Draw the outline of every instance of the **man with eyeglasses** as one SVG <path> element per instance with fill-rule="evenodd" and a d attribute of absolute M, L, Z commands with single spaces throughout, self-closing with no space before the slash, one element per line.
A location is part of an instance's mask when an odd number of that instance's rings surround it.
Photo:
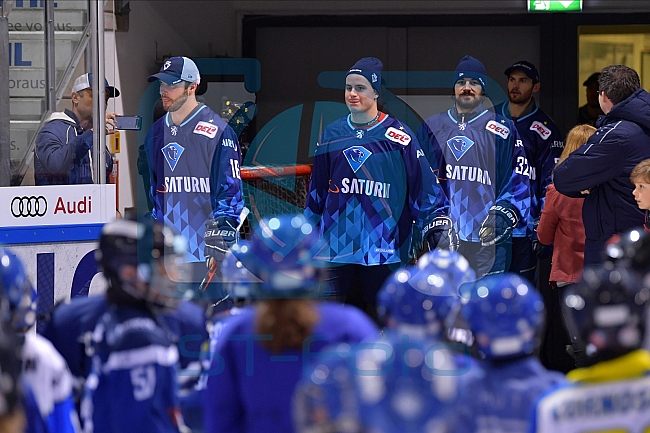
<path fill-rule="evenodd" d="M 557 191 L 570 197 L 585 197 L 582 214 L 586 237 L 584 257 L 584 267 L 602 263 L 606 242 L 613 236 L 644 225 L 644 212 L 638 207 L 633 194 L 634 186 L 630 180 L 630 174 L 637 164 L 650 157 L 650 94 L 643 89 L 636 71 L 624 65 L 610 65 L 603 69 L 598 79 L 599 87 L 598 101 L 606 116 L 600 116 L 596 124 L 597 130 L 586 143 L 574 152 L 554 170 L 554 183 Z"/>
<path fill-rule="evenodd" d="M 450 215 L 460 239 L 459 252 L 467 258 L 479 278 L 489 273 L 507 272 L 511 259 L 513 229 L 526 226 L 530 205 L 529 166 L 521 139 L 512 122 L 485 106 L 487 77 L 484 65 L 478 60 L 470 56 L 464 56 L 454 71 L 453 90 L 454 106 L 445 112 L 432 116 L 424 121 L 417 133 L 417 137 L 432 168 L 436 170 L 440 181 L 450 201 Z"/>
<path fill-rule="evenodd" d="M 93 146 L 93 108 L 92 73 L 87 73 L 78 77 L 73 84 L 71 95 L 72 109 L 53 113 L 47 118 L 44 125 L 38 134 L 35 145 L 34 175 L 35 185 L 51 185 L 84 184 L 93 183 L 93 174 L 91 164 L 91 154 Z M 117 97 L 121 94 L 118 89 L 112 86 L 105 79 L 105 89 L 106 107 L 108 103 L 108 99 Z M 115 133 L 115 113 L 107 111 L 105 121 L 107 134 Z M 106 150 L 106 177 L 111 173 L 113 166 L 113 159 L 107 147 Z"/>
<path fill-rule="evenodd" d="M 149 77 L 148 82 L 159 80 L 163 107 L 167 113 L 152 125 L 144 144 L 151 176 L 151 187 L 150 194 L 153 204 L 153 217 L 175 227 L 189 241 L 190 253 L 189 261 L 207 263 L 209 267 L 217 266 L 223 259 L 227 250 L 238 238 L 239 217 L 244 205 L 241 190 L 240 166 L 242 158 L 237 136 L 224 120 L 207 106 L 196 99 L 196 93 L 201 77 L 196 64 L 188 57 L 172 57 L 164 63 L 159 72 Z M 194 277 L 201 281 L 206 271 L 205 266 L 195 266 Z"/>

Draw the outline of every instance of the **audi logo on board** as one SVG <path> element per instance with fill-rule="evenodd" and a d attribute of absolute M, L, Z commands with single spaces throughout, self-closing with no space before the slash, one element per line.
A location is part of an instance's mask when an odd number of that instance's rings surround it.
<path fill-rule="evenodd" d="M 41 217 L 45 215 L 47 211 L 47 202 L 44 196 L 24 196 L 20 197 L 14 197 L 11 202 L 11 212 L 14 217 Z"/>

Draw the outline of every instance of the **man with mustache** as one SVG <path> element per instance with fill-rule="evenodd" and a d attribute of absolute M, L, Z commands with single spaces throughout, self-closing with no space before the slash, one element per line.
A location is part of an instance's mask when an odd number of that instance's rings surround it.
<path fill-rule="evenodd" d="M 201 78 L 197 66 L 191 59 L 184 57 L 172 57 L 164 63 L 159 72 L 149 77 L 148 82 L 159 81 L 162 103 L 166 114 L 152 125 L 144 144 L 151 176 L 151 188 L 150 193 L 153 204 L 153 218 L 175 227 L 189 242 L 190 262 L 205 262 L 210 269 L 222 262 L 227 250 L 238 239 L 239 216 L 244 206 L 240 178 L 241 153 L 236 133 L 223 119 L 206 105 L 197 101 L 196 94 Z M 201 281 L 207 270 L 202 266 L 194 266 L 193 280 Z"/>
<path fill-rule="evenodd" d="M 454 71 L 453 92 L 454 105 L 450 110 L 427 118 L 418 131 L 417 137 L 432 168 L 438 171 L 438 177 L 450 201 L 450 216 L 460 239 L 459 253 L 467 257 L 479 278 L 490 273 L 506 272 L 510 267 L 513 229 L 526 227 L 530 205 L 529 168 L 522 141 L 512 122 L 484 106 L 487 77 L 484 65 L 478 60 L 470 56 L 464 56 Z"/>
<path fill-rule="evenodd" d="M 529 175 L 531 190 L 531 207 L 527 225 L 513 230 L 513 259 L 509 272 L 519 273 L 533 283 L 536 279 L 537 251 L 543 257 L 548 257 L 548 252 L 543 250 L 537 241 L 536 230 L 544 203 L 546 188 L 551 181 L 552 171 L 561 154 L 564 147 L 563 137 L 552 119 L 537 106 L 533 96 L 540 90 L 539 74 L 535 65 L 522 59 L 506 69 L 508 96 L 508 100 L 495 108 L 496 112 L 512 120 L 523 142 L 530 166 Z"/>

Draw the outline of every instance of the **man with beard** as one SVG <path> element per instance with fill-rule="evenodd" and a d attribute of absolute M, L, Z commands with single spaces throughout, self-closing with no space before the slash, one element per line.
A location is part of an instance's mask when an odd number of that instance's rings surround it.
<path fill-rule="evenodd" d="M 508 100 L 494 108 L 496 112 L 512 120 L 523 142 L 530 166 L 529 175 L 531 190 L 531 206 L 527 226 L 513 230 L 513 259 L 509 272 L 517 273 L 534 283 L 537 264 L 536 249 L 541 252 L 541 248 L 537 248 L 537 238 L 535 230 L 543 208 L 546 189 L 551 180 L 552 171 L 562 152 L 564 145 L 560 131 L 551 118 L 537 106 L 533 95 L 539 91 L 540 83 L 538 71 L 533 63 L 523 60 L 515 63 L 504 71 L 507 78 Z"/>
<path fill-rule="evenodd" d="M 454 105 L 450 110 L 427 118 L 418 131 L 417 137 L 432 168 L 436 170 L 450 203 L 450 216 L 460 239 L 459 252 L 467 258 L 479 277 L 492 273 L 506 272 L 510 267 L 513 229 L 526 227 L 530 205 L 529 168 L 522 141 L 512 122 L 506 118 L 484 107 L 484 102 L 487 78 L 483 63 L 470 56 L 464 56 L 454 72 L 453 90 Z"/>
<path fill-rule="evenodd" d="M 193 262 L 205 262 L 210 269 L 222 262 L 226 251 L 238 239 L 239 216 L 243 207 L 240 175 L 241 153 L 236 134 L 222 119 L 207 106 L 196 101 L 196 91 L 200 81 L 199 70 L 193 61 L 185 57 L 172 57 L 164 63 L 159 72 L 147 78 L 149 82 L 160 80 L 160 94 L 166 114 L 153 124 L 149 131 L 144 145 L 151 176 L 151 187 L 150 194 L 153 204 L 152 217 L 175 227 L 189 242 L 190 254 L 189 260 Z M 199 281 L 206 273 L 205 267 L 194 266 L 193 277 Z"/>

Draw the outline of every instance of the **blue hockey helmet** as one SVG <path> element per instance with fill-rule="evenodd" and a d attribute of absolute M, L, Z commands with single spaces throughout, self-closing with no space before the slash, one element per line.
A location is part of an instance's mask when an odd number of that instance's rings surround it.
<path fill-rule="evenodd" d="M 25 331 L 35 324 L 36 320 L 36 293 L 28 278 L 22 262 L 18 257 L 7 249 L 0 247 L 0 280 L 2 284 L 2 290 L 0 304 L 3 325 L 7 326 L 17 331 Z"/>
<path fill-rule="evenodd" d="M 232 251 L 235 255 L 250 272 L 262 281 L 253 296 L 259 299 L 309 297 L 316 297 L 322 294 L 326 273 L 326 262 L 315 259 L 315 255 L 322 244 L 317 228 L 313 225 L 301 214 L 289 214 L 271 217 L 260 220 L 251 237 L 247 251 L 243 254 L 236 250 Z"/>
<path fill-rule="evenodd" d="M 638 274 L 623 267 L 611 264 L 596 268 L 586 268 L 580 281 L 566 289 L 561 304 L 569 327 L 576 330 L 586 346 L 585 353 L 586 361 L 588 365 L 618 357 L 641 347 L 646 333 L 646 317 L 650 296 L 650 289 L 643 284 Z"/>
<path fill-rule="evenodd" d="M 231 298 L 236 299 L 252 299 L 254 293 L 258 290 L 258 286 L 261 284 L 261 280 L 254 275 L 246 268 L 242 262 L 250 261 L 252 250 L 248 241 L 244 240 L 239 240 L 237 244 L 234 244 L 226 254 L 221 269 L 223 280 L 224 289 Z"/>
<path fill-rule="evenodd" d="M 103 225 L 98 248 L 95 255 L 99 268 L 109 282 L 109 296 L 119 296 L 126 300 L 139 300 L 158 307 L 175 308 L 184 297 L 184 289 L 190 289 L 185 283 L 190 282 L 188 264 L 186 260 L 187 242 L 175 229 L 159 221 L 148 218 L 142 220 L 118 219 Z"/>
<path fill-rule="evenodd" d="M 418 261 L 417 267 L 409 267 L 396 271 L 387 279 L 378 295 L 378 316 L 390 327 L 407 324 L 426 327 L 426 333 L 435 337 L 439 337 L 443 331 L 445 321 L 453 309 L 460 304 L 459 288 L 464 284 L 475 280 L 475 274 L 464 257 L 458 253 L 445 250 L 434 250 L 422 256 Z"/>
<path fill-rule="evenodd" d="M 461 295 L 466 301 L 461 310 L 461 314 L 474 335 L 476 346 L 485 357 L 491 359 L 500 359 L 516 357 L 533 354 L 540 342 L 540 334 L 544 324 L 544 305 L 540 294 L 524 279 L 515 274 L 506 274 L 488 275 L 471 285 L 461 288 Z"/>

